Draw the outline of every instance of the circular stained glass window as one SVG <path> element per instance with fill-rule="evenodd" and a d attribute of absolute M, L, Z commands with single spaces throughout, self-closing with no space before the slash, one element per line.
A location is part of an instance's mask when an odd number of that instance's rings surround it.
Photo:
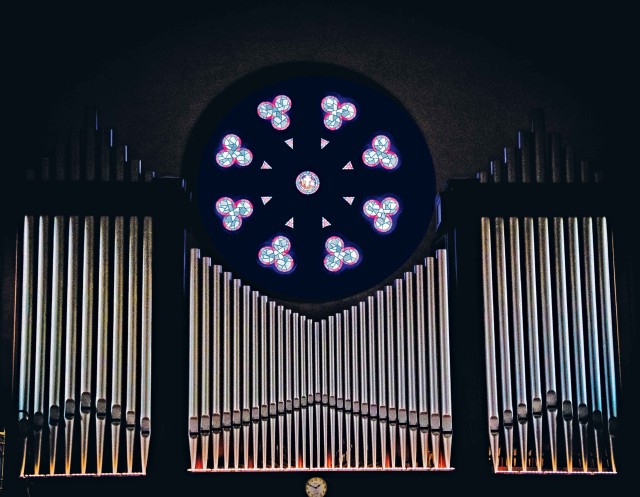
<path fill-rule="evenodd" d="M 435 192 L 433 162 L 425 139 L 407 110 L 386 91 L 363 76 L 330 66 L 301 64 L 275 67 L 241 80 L 217 97 L 196 124 L 185 155 L 186 174 L 191 192 L 198 243 L 207 245 L 225 268 L 265 294 L 291 301 L 312 302 L 337 300 L 370 289 L 394 273 L 419 247 L 432 217 Z"/>

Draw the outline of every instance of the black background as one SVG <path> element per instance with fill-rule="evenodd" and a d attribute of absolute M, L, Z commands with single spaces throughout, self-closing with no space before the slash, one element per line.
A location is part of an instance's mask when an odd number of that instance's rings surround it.
<path fill-rule="evenodd" d="M 3 183 L 28 166 L 34 167 L 55 135 L 81 123 L 86 104 L 99 107 L 106 125 L 113 125 L 131 145 L 133 155 L 162 174 L 180 175 L 185 146 L 193 126 L 212 98 L 238 78 L 273 63 L 296 61 L 332 62 L 366 74 L 390 91 L 409 109 L 428 138 L 440 189 L 447 178 L 471 175 L 515 138 L 515 129 L 527 126 L 527 112 L 535 106 L 546 109 L 549 130 L 560 132 L 577 147 L 579 157 L 592 159 L 620 189 L 619 201 L 628 206 L 630 217 L 638 208 L 634 192 L 637 173 L 637 90 L 634 16 L 622 9 L 600 5 L 598 9 L 564 7 L 542 1 L 489 7 L 484 3 L 416 6 L 406 2 L 325 2 L 237 2 L 190 8 L 187 4 L 144 7 L 122 6 L 104 2 L 73 6 L 23 4 L 2 9 L 3 79 Z M 358 473 L 347 482 L 351 493 L 426 493 L 425 482 L 441 491 L 455 479 L 442 475 L 405 475 L 400 489 L 389 480 Z M 275 475 L 267 481 L 255 478 L 255 493 L 300 495 L 306 475 Z M 200 490 L 215 494 L 214 478 L 198 478 Z M 347 489 L 329 481 L 331 495 L 344 495 Z M 604 491 L 608 482 L 594 478 L 593 489 Z M 177 480 L 183 481 L 183 453 L 176 471 Z M 224 481 L 240 485 L 242 475 L 233 475 Z M 127 488 L 149 491 L 140 481 Z M 504 491 L 505 480 L 497 482 Z"/>

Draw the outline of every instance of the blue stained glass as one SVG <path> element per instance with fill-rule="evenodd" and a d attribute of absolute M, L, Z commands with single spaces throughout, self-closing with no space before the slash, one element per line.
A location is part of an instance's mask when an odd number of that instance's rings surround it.
<path fill-rule="evenodd" d="M 332 95 L 324 98 L 321 103 L 321 107 L 325 111 L 324 122 L 326 128 L 332 131 L 338 130 L 342 125 L 343 121 L 349 121 L 354 119 L 357 114 L 356 106 L 351 102 L 342 102 L 336 97 Z"/>
<path fill-rule="evenodd" d="M 320 181 L 318 177 L 314 172 L 310 171 L 304 171 L 298 175 L 296 179 L 296 186 L 298 190 L 302 193 L 306 195 L 310 195 L 317 192 L 320 185 Z"/>
<path fill-rule="evenodd" d="M 371 144 L 373 148 L 365 150 L 365 151 L 362 155 L 362 159 L 365 165 L 372 167 L 379 165 L 383 168 L 389 170 L 395 169 L 399 164 L 399 158 L 397 154 L 391 150 L 392 144 L 390 139 L 384 135 L 378 135 L 372 140 Z"/>
<path fill-rule="evenodd" d="M 325 243 L 325 248 L 328 253 L 325 257 L 324 261 L 324 265 L 326 269 L 332 272 L 338 272 L 346 266 L 354 266 L 360 259 L 360 255 L 358 251 L 355 247 L 345 247 L 345 243 L 340 237 L 332 236 Z"/>
<path fill-rule="evenodd" d="M 289 127 L 291 120 L 287 113 L 292 108 L 292 101 L 287 95 L 279 95 L 272 100 L 272 102 L 267 101 L 260 103 L 257 109 L 258 115 L 263 119 L 270 120 L 274 129 L 281 131 L 286 129 Z"/>
<path fill-rule="evenodd" d="M 228 168 L 236 164 L 241 167 L 248 166 L 254 157 L 249 149 L 241 147 L 242 141 L 236 134 L 227 134 L 222 141 L 222 147 L 216 155 L 216 161 L 218 165 L 224 168 Z"/>
<path fill-rule="evenodd" d="M 259 250 L 258 257 L 259 262 L 264 266 L 272 266 L 277 272 L 284 273 L 288 273 L 294 269 L 294 258 L 288 253 L 291 248 L 291 242 L 287 237 L 281 236 L 277 236 L 272 240 L 271 244 L 263 247 Z"/>
<path fill-rule="evenodd" d="M 373 199 L 367 200 L 363 205 L 363 211 L 365 215 L 373 220 L 373 228 L 380 233 L 387 233 L 391 231 L 394 226 L 394 216 L 399 212 L 400 208 L 398 200 L 393 197 L 387 197 L 380 201 Z"/>
<path fill-rule="evenodd" d="M 253 205 L 248 199 L 241 199 L 236 202 L 229 197 L 221 197 L 216 203 L 215 209 L 222 218 L 224 228 L 230 231 L 237 231 L 242 225 L 242 218 L 248 218 L 253 212 Z"/>
<path fill-rule="evenodd" d="M 231 86 L 205 110 L 194 128 L 185 156 L 185 175 L 195 211 L 193 225 L 199 243 L 240 278 L 267 295 L 292 301 L 312 302 L 331 301 L 369 289 L 394 274 L 419 246 L 432 217 L 435 186 L 431 157 L 422 132 L 399 102 L 366 77 L 329 66 L 309 64 L 298 71 L 297 66 L 280 66 L 257 73 Z M 333 235 L 344 242 L 331 245 L 337 252 L 328 252 L 326 242 Z M 280 232 L 289 242 L 282 244 L 273 241 Z M 230 199 L 212 210 L 217 199 Z M 251 200 L 253 205 L 235 204 L 242 199 Z M 244 167 L 250 157 L 257 167 Z M 295 217 L 295 230 L 286 223 Z M 376 200 L 365 209 L 365 202 Z"/>

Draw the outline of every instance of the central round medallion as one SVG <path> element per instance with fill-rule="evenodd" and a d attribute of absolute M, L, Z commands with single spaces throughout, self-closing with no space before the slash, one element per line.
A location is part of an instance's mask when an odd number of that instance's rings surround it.
<path fill-rule="evenodd" d="M 318 177 L 314 172 L 310 171 L 303 171 L 297 176 L 296 181 L 296 186 L 299 191 L 303 194 L 308 195 L 314 194 L 318 190 L 320 185 L 320 181 Z"/>

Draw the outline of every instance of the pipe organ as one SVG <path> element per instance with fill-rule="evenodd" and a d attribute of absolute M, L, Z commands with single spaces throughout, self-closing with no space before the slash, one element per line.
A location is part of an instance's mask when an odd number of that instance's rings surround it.
<path fill-rule="evenodd" d="M 518 132 L 516 143 L 474 179 L 450 180 L 436 199 L 436 236 L 434 245 L 374 287 L 332 303 L 288 301 L 210 248 L 194 225 L 193 179 L 155 177 L 90 114 L 85 129 L 57 145 L 51 157 L 15 185 L 18 200 L 3 213 L 0 468 L 8 495 L 34 489 L 107 493 L 158 488 L 169 482 L 199 489 L 231 484 L 243 491 L 257 485 L 278 485 L 277 492 L 300 492 L 305 478 L 322 474 L 335 494 L 357 491 L 361 471 L 385 494 L 403 484 L 456 490 L 471 484 L 542 488 L 550 481 L 565 488 L 620 488 L 631 476 L 631 434 L 629 379 L 635 367 L 630 356 L 633 312 L 627 292 L 631 285 L 629 237 L 617 236 L 624 228 L 614 191 L 554 133 L 547 135 L 542 114 L 534 111 L 530 128 Z M 278 276 L 305 264 L 302 251 L 282 235 L 266 244 L 252 264 Z M 352 271 L 367 248 L 341 233 L 326 241 L 325 269 Z M 404 214 L 388 197 L 363 206 L 367 228 L 385 232 Z M 218 210 L 224 230 L 250 222 L 254 207 L 232 198 Z M 392 168 L 394 148 L 377 136 L 366 165 Z M 250 160 L 234 140 L 227 137 L 219 154 L 233 162 Z M 260 117 L 275 128 L 288 113 L 275 99 Z M 334 102 L 323 101 L 330 125 L 350 126 L 348 109 L 332 115 Z M 333 221 L 323 216 L 323 229 Z"/>

